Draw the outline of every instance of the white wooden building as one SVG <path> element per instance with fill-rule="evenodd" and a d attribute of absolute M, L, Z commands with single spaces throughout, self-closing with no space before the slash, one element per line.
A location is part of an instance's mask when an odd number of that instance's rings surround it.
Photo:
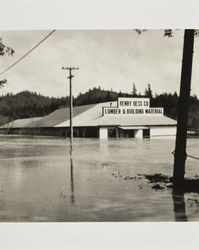
<path fill-rule="evenodd" d="M 123 138 L 146 138 L 176 136 L 176 128 L 177 122 L 174 120 L 165 116 L 163 108 L 150 107 L 150 98 L 126 98 L 122 97 L 115 101 L 74 107 L 73 114 L 74 137 L 98 137 L 101 139 L 106 139 L 110 137 Z M 69 136 L 70 131 L 69 126 L 70 126 L 69 115 L 69 108 L 63 108 L 58 110 L 57 110 L 46 116 L 37 118 L 22 119 L 16 120 L 1 127 L 1 132 L 6 130 L 13 134 L 17 133 L 26 134 L 36 133 L 42 135 L 56 135 Z"/>

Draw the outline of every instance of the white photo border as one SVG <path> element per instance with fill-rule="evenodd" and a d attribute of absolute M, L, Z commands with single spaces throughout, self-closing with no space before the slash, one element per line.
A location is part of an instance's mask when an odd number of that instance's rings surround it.
<path fill-rule="evenodd" d="M 196 0 L 96 0 L 74 0 L 70 1 L 64 0 L 1 0 L 0 30 L 6 30 L 69 29 L 132 29 L 136 28 L 147 29 L 160 29 L 171 28 L 175 29 L 194 28 L 199 28 L 199 2 Z M 2 250 L 44 250 L 81 249 L 85 250 L 102 249 L 115 250 L 119 249 L 152 250 L 178 250 L 197 249 L 198 245 L 199 222 L 189 223 L 139 223 L 129 222 L 127 223 L 0 223 L 0 245 Z"/>

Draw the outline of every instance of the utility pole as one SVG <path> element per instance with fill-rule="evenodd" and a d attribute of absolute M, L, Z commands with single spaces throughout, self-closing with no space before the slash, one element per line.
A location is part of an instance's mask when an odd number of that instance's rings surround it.
<path fill-rule="evenodd" d="M 72 89 L 72 77 L 73 79 L 74 75 L 72 75 L 72 70 L 79 70 L 79 68 L 77 67 L 62 67 L 62 70 L 69 70 L 69 76 L 66 78 L 69 79 L 69 84 L 70 100 L 70 138 L 71 148 L 72 150 L 73 134 L 73 125 L 72 121 L 73 115 L 73 104 Z"/>
<path fill-rule="evenodd" d="M 188 114 L 190 94 L 191 81 L 192 65 L 193 57 L 194 35 L 194 30 L 190 30 L 186 29 L 184 33 L 183 57 L 182 64 L 181 76 L 180 91 L 178 106 L 178 114 L 177 131 L 175 148 L 174 161 L 173 184 L 173 188 L 174 192 L 177 191 L 182 191 L 184 185 L 185 163 L 187 154 L 186 153 L 187 134 Z"/>

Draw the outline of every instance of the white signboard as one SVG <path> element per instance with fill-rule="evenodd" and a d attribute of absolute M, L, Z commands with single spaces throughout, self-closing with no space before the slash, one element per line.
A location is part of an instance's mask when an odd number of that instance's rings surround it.
<path fill-rule="evenodd" d="M 164 108 L 151 108 L 150 105 L 150 99 L 148 98 L 118 98 L 117 106 L 114 106 L 110 105 L 110 107 L 103 107 L 102 110 L 103 115 L 147 115 L 163 115 L 164 110 L 162 109 Z"/>
<path fill-rule="evenodd" d="M 149 109 L 150 105 L 150 99 L 148 98 L 120 98 L 122 97 L 118 98 L 118 108 L 129 107 L 137 108 L 137 107 L 141 108 L 140 107 L 144 108 L 148 107 Z"/>

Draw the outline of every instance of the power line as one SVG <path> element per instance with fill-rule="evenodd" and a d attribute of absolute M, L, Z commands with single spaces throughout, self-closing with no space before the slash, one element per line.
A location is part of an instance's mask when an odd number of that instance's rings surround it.
<path fill-rule="evenodd" d="M 120 74 L 122 71 L 124 67 L 128 61 L 129 58 L 134 51 L 135 48 L 139 37 L 140 37 L 140 34 L 138 34 L 133 44 L 132 45 L 132 46 L 123 63 L 120 69 L 118 74 Z"/>
<path fill-rule="evenodd" d="M 124 68 L 129 59 L 129 57 L 133 55 L 133 53 L 135 50 L 138 39 L 140 36 L 140 34 L 138 33 L 136 38 L 135 39 L 133 44 L 132 45 L 132 46 L 129 51 L 126 57 L 125 58 L 125 59 L 122 64 L 115 78 L 115 82 L 117 82 L 118 79 L 120 74 Z"/>
<path fill-rule="evenodd" d="M 37 44 L 30 50 L 26 53 L 20 58 L 15 62 L 7 68 L 1 72 L 0 71 L 0 75 L 1 75 L 8 71 L 9 70 L 22 60 L 27 56 L 41 44 L 57 30 L 53 30 L 46 36 Z"/>

